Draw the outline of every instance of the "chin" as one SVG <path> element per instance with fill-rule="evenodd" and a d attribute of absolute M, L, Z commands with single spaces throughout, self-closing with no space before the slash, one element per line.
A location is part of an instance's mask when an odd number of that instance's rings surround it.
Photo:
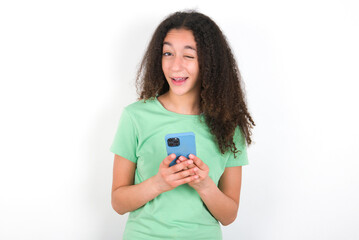
<path fill-rule="evenodd" d="M 189 94 L 194 94 L 192 93 L 196 91 L 196 86 L 188 86 L 189 84 L 181 86 L 175 86 L 171 84 L 169 84 L 169 86 L 171 93 L 177 96 L 183 96 Z M 189 81 L 188 83 L 190 83 Z"/>
<path fill-rule="evenodd" d="M 177 96 L 183 96 L 187 94 L 189 92 L 187 91 L 177 91 L 171 90 L 172 93 Z"/>

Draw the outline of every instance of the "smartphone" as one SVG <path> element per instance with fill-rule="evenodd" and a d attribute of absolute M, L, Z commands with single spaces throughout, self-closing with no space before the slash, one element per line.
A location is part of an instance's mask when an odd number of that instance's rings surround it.
<path fill-rule="evenodd" d="M 183 156 L 187 158 L 189 158 L 189 154 L 193 154 L 196 155 L 195 134 L 192 132 L 186 132 L 184 133 L 180 133 L 166 134 L 165 138 L 167 153 L 169 155 L 173 153 L 176 154 L 176 158 L 170 163 L 170 167 L 176 164 L 176 159 L 177 161 L 178 157 Z"/>

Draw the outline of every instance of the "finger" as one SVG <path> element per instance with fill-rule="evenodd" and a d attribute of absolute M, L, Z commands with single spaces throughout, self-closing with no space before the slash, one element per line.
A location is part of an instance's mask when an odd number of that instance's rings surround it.
<path fill-rule="evenodd" d="M 192 154 L 190 154 L 189 157 L 197 166 L 199 169 L 204 171 L 208 170 L 208 166 L 199 158 L 196 156 Z"/>
<path fill-rule="evenodd" d="M 174 182 L 175 184 L 175 186 L 177 186 L 187 183 L 194 181 L 198 179 L 198 175 L 191 175 L 193 176 L 189 176 L 185 178 L 183 178 Z"/>
<path fill-rule="evenodd" d="M 192 169 L 188 169 L 188 170 L 181 171 L 175 174 L 174 174 L 172 179 L 175 180 L 177 180 L 185 178 L 189 176 L 195 175 L 196 172 Z"/>
<path fill-rule="evenodd" d="M 178 164 L 182 162 L 181 160 L 176 160 L 177 165 Z M 184 167 L 184 170 L 189 169 L 189 167 Z M 188 166 L 192 166 L 191 165 L 193 166 L 194 165 L 192 164 Z"/>
<path fill-rule="evenodd" d="M 170 167 L 170 173 L 175 173 L 186 170 L 188 169 L 188 165 L 193 164 L 193 160 L 186 160 L 188 161 L 184 161 L 174 166 L 173 166 L 172 170 Z"/>
<path fill-rule="evenodd" d="M 181 156 L 180 156 L 176 162 L 178 163 L 182 162 L 189 159 L 185 158 L 187 157 Z M 187 165 L 189 166 L 184 169 L 188 169 L 196 167 L 196 165 L 194 164 L 189 164 L 191 165 Z"/>
<path fill-rule="evenodd" d="M 188 161 L 184 161 L 169 168 L 170 169 L 170 173 L 175 173 L 182 170 L 188 166 L 189 165 L 193 163 L 193 160 L 186 160 Z"/>
<path fill-rule="evenodd" d="M 173 153 L 169 155 L 162 161 L 163 166 L 168 168 L 170 163 L 176 158 L 176 155 Z"/>
<path fill-rule="evenodd" d="M 177 164 L 182 162 L 186 160 L 190 160 L 183 156 L 180 156 L 176 162 L 177 162 Z M 183 168 L 186 169 L 188 169 L 188 167 Z"/>
<path fill-rule="evenodd" d="M 178 157 L 178 159 L 176 161 L 177 164 L 182 162 L 187 159 L 188 158 L 186 158 L 182 156 Z"/>
<path fill-rule="evenodd" d="M 192 168 L 197 167 L 194 163 L 189 165 L 188 164 L 188 169 Z"/>

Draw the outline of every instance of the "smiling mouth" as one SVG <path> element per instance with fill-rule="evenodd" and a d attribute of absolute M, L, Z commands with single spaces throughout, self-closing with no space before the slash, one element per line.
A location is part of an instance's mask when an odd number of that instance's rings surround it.
<path fill-rule="evenodd" d="M 172 82 L 173 85 L 178 86 L 182 86 L 184 83 L 185 85 L 185 83 L 188 78 L 189 77 L 177 77 L 175 78 L 171 78 Z"/>
<path fill-rule="evenodd" d="M 172 80 L 178 82 L 182 82 L 188 79 L 188 77 L 179 77 L 177 78 L 171 78 Z"/>

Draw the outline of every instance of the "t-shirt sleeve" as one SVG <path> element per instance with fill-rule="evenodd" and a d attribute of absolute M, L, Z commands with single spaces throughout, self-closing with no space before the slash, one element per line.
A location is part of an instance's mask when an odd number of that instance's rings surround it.
<path fill-rule="evenodd" d="M 122 113 L 113 142 L 110 148 L 110 151 L 135 163 L 137 162 L 136 152 L 138 140 L 137 136 L 137 130 L 135 125 L 128 110 L 125 108 Z"/>
<path fill-rule="evenodd" d="M 230 154 L 226 164 L 226 167 L 231 167 L 247 165 L 248 163 L 247 152 L 247 148 L 245 138 L 239 126 L 237 126 L 235 130 L 234 138 L 233 140 L 235 144 L 238 151 L 236 154 L 236 158 L 234 158 L 234 156 L 233 152 L 230 152 Z"/>

